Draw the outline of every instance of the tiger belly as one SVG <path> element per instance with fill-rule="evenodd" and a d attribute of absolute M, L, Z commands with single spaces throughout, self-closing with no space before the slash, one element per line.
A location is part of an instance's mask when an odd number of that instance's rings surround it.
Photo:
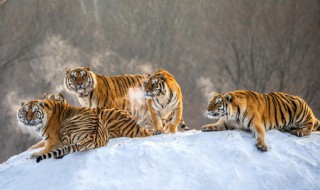
<path fill-rule="evenodd" d="M 226 128 L 229 129 L 239 129 L 243 130 L 252 131 L 252 128 L 249 127 L 248 129 L 248 126 L 247 124 L 249 123 L 245 120 L 244 119 L 244 123 L 240 123 L 235 121 L 229 120 L 225 120 Z"/>

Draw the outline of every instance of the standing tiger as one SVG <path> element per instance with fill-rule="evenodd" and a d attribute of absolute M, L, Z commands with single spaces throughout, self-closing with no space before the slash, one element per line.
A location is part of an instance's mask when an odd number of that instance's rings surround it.
<path fill-rule="evenodd" d="M 182 116 L 183 109 L 182 94 L 180 88 L 178 84 L 174 78 L 168 71 L 164 70 L 158 70 L 154 75 L 150 76 L 144 83 L 144 87 L 143 87 L 148 106 L 148 110 L 156 130 L 156 133 L 170 132 L 172 133 L 176 132 L 178 127 L 179 123 L 183 129 L 188 130 L 187 126 L 183 123 Z"/>
<path fill-rule="evenodd" d="M 273 129 L 277 129 L 281 131 L 289 131 L 292 135 L 301 136 L 309 135 L 314 130 L 319 130 L 320 123 L 318 119 L 316 119 L 311 109 L 303 99 L 299 97 L 280 92 L 276 92 L 268 94 L 262 94 L 252 91 L 239 90 L 223 94 L 214 95 L 210 100 L 206 114 L 208 118 L 215 119 L 219 119 L 217 123 L 203 126 L 202 131 L 220 131 L 229 129 L 238 128 L 252 131 L 256 138 L 256 147 L 262 151 L 267 151 L 267 146 L 264 140 L 265 130 Z"/>
<path fill-rule="evenodd" d="M 114 109 L 93 109 L 82 107 L 75 107 L 61 101 L 49 100 L 34 100 L 24 104 L 17 112 L 17 117 L 19 122 L 26 127 L 33 127 L 39 135 L 45 140 L 44 147 L 41 151 L 32 154 L 30 158 L 37 158 L 37 162 L 49 158 L 60 158 L 67 154 L 74 152 L 87 150 L 104 146 L 108 143 L 108 139 L 114 137 L 145 137 L 150 135 L 145 129 L 137 124 L 126 111 Z M 41 147 L 42 141 L 32 147 Z"/>
<path fill-rule="evenodd" d="M 139 124 L 142 123 L 142 124 L 146 123 L 150 120 L 150 116 L 148 114 L 148 107 L 145 99 L 143 94 L 139 95 L 138 92 L 142 92 L 142 88 L 143 82 L 147 79 L 145 75 L 121 75 L 109 77 L 98 74 L 93 73 L 88 65 L 84 67 L 77 67 L 72 69 L 68 69 L 66 75 L 64 79 L 65 88 L 69 91 L 76 94 L 79 102 L 83 106 L 91 108 L 115 108 L 123 110 L 127 110 Z M 181 128 L 186 128 L 184 122 L 181 122 Z M 133 93 L 129 93 L 131 89 Z"/>

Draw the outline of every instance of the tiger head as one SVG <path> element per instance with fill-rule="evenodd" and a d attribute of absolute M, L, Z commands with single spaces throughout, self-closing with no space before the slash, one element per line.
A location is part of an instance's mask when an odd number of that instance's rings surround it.
<path fill-rule="evenodd" d="M 206 112 L 206 116 L 211 119 L 217 119 L 223 117 L 227 117 L 230 109 L 233 107 L 229 105 L 232 103 L 232 98 L 230 94 L 220 94 L 216 95 L 213 95 L 209 102 L 208 107 Z"/>
<path fill-rule="evenodd" d="M 44 93 L 43 95 L 43 99 L 48 100 L 53 100 L 57 102 L 66 103 L 68 102 L 66 101 L 63 94 L 62 93 L 56 94 L 50 94 Z"/>
<path fill-rule="evenodd" d="M 166 80 L 164 74 L 159 74 L 155 73 L 157 74 L 150 76 L 152 75 L 148 74 L 148 78 L 144 83 L 143 88 L 144 94 L 147 99 L 149 99 L 163 95 L 165 95 L 166 91 L 166 87 L 165 82 Z"/>
<path fill-rule="evenodd" d="M 64 82 L 66 89 L 72 92 L 76 93 L 81 97 L 87 97 L 91 91 L 93 91 L 95 87 L 96 82 L 95 81 L 94 75 L 91 71 L 90 66 L 87 66 L 83 67 L 77 67 L 73 69 L 67 69 L 66 75 L 64 79 Z"/>
<path fill-rule="evenodd" d="M 52 114 L 52 111 L 45 107 L 45 101 L 47 100 L 33 100 L 26 103 L 22 103 L 20 108 L 18 109 L 17 114 L 17 118 L 19 123 L 26 127 L 30 127 L 35 129 L 35 131 L 39 133 L 43 131 L 46 125 Z"/>

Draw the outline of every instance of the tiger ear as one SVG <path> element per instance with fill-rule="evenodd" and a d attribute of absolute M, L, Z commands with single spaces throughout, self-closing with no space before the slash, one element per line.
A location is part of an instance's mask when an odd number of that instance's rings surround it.
<path fill-rule="evenodd" d="M 220 94 L 218 93 L 213 91 L 213 92 L 210 93 L 210 98 L 216 96 Z"/>
<path fill-rule="evenodd" d="M 224 94 L 223 96 L 230 104 L 232 101 L 232 96 L 231 95 L 227 93 L 228 94 Z"/>
<path fill-rule="evenodd" d="M 64 95 L 61 93 L 59 93 L 59 97 L 60 95 L 64 100 Z"/>
<path fill-rule="evenodd" d="M 152 75 L 150 73 L 146 73 L 147 78 L 148 78 Z"/>
<path fill-rule="evenodd" d="M 39 101 L 38 104 L 39 106 L 44 107 L 44 102 L 43 101 Z"/>
<path fill-rule="evenodd" d="M 71 71 L 71 69 L 67 68 L 66 69 L 66 74 L 69 74 Z"/>
<path fill-rule="evenodd" d="M 22 107 L 25 103 L 23 100 L 21 103 L 21 105 Z"/>
<path fill-rule="evenodd" d="M 92 66 L 88 65 L 84 67 L 87 71 L 91 71 L 91 67 Z"/>
<path fill-rule="evenodd" d="M 46 98 L 47 94 L 48 93 L 43 93 L 43 98 Z"/>
<path fill-rule="evenodd" d="M 158 75 L 161 80 L 165 81 L 165 76 L 163 74 L 159 74 L 161 75 Z"/>

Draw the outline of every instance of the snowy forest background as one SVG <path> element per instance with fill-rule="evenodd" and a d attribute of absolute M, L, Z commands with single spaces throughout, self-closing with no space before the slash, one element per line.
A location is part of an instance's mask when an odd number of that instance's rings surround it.
<path fill-rule="evenodd" d="M 213 122 L 204 118 L 203 113 L 206 107 L 208 96 L 211 92 L 224 92 L 239 89 L 255 90 L 262 93 L 276 91 L 282 91 L 301 96 L 308 102 L 318 118 L 320 118 L 320 4 L 320 0 L 202 0 L 197 1 L 191 0 L 95 0 L 91 1 L 79 0 L 0 0 L 0 88 L 1 105 L 0 114 L 0 163 L 11 156 L 21 152 L 39 140 L 36 136 L 18 127 L 16 120 L 16 111 L 22 100 L 40 98 L 44 92 L 54 93 L 61 92 L 67 95 L 67 100 L 73 104 L 78 104 L 73 97 L 66 94 L 63 87 L 63 78 L 67 67 L 91 65 L 93 71 L 110 76 L 118 74 L 133 73 L 142 74 L 162 68 L 170 71 L 181 86 L 184 97 L 184 118 L 189 127 L 198 129 L 204 124 Z"/>

